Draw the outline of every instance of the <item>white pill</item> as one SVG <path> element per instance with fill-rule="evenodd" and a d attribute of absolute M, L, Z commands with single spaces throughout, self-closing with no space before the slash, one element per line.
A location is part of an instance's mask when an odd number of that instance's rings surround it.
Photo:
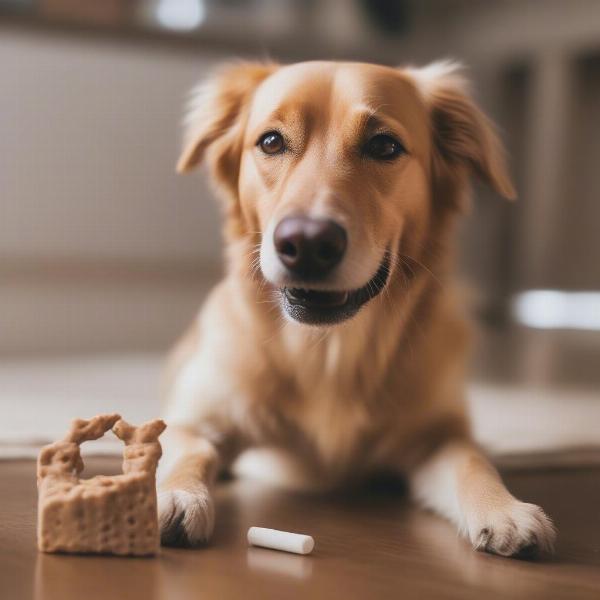
<path fill-rule="evenodd" d="M 311 536 L 258 527 L 251 527 L 248 531 L 247 538 L 250 545 L 257 546 L 290 552 L 298 554 L 309 554 L 313 550 L 315 543 Z"/>

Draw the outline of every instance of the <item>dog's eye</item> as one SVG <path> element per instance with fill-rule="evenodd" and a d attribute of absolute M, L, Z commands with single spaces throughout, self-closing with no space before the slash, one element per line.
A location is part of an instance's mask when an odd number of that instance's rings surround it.
<path fill-rule="evenodd" d="M 282 135 L 275 131 L 271 131 L 264 134 L 260 137 L 257 144 L 265 154 L 272 155 L 280 153 L 285 149 L 285 143 Z"/>
<path fill-rule="evenodd" d="M 369 157 L 378 160 L 391 160 L 406 152 L 406 151 L 403 145 L 391 136 L 384 134 L 378 134 L 371 138 L 366 144 L 363 149 L 364 154 Z"/>

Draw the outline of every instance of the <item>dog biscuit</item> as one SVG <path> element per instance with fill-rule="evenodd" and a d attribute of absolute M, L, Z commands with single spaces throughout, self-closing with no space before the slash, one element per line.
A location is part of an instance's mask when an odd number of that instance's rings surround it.
<path fill-rule="evenodd" d="M 37 474 L 38 486 L 38 549 L 45 552 L 90 553 L 143 556 L 157 554 L 160 543 L 157 514 L 155 471 L 162 452 L 158 438 L 166 426 L 162 420 L 154 420 L 137 427 L 128 424 L 116 414 L 96 416 L 89 420 L 76 419 L 65 438 L 42 448 L 38 460 Z M 87 479 L 78 479 L 84 467 L 80 452 L 80 443 L 97 439 L 111 428 L 114 434 L 124 442 L 123 473 L 115 476 L 98 476 Z"/>

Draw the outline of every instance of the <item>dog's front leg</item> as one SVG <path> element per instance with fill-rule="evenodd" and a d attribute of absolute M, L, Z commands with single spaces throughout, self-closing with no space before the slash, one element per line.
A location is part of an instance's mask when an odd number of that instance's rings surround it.
<path fill-rule="evenodd" d="M 211 534 L 214 526 L 214 507 L 212 497 L 212 489 L 219 466 L 219 453 L 215 446 L 205 438 L 200 437 L 183 427 L 169 426 L 162 438 L 163 453 L 158 476 L 158 516 L 162 543 L 168 545 L 195 545 L 207 541 Z"/>
<path fill-rule="evenodd" d="M 475 445 L 467 440 L 447 443 L 414 470 L 411 476 L 412 491 L 417 500 L 427 507 L 447 517 L 456 523 L 462 533 L 468 536 L 475 549 L 508 556 L 539 550 L 548 551 L 552 549 L 555 536 L 555 530 L 550 520 L 539 506 L 519 501 L 508 492 L 496 470 Z"/>

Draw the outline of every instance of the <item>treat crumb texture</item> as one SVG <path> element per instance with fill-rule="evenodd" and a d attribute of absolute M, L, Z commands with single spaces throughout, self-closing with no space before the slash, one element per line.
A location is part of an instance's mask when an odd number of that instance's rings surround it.
<path fill-rule="evenodd" d="M 38 460 L 38 548 L 45 552 L 90 553 L 142 556 L 154 555 L 159 551 L 160 539 L 158 527 L 155 476 L 157 464 L 162 452 L 158 438 L 166 426 L 162 420 L 156 420 L 137 427 L 128 424 L 116 414 L 97 416 L 89 420 L 75 420 L 65 438 L 42 448 Z M 124 443 L 123 473 L 115 476 L 98 476 L 88 479 L 78 479 L 83 467 L 80 451 L 80 443 L 102 437 L 110 428 Z"/>

